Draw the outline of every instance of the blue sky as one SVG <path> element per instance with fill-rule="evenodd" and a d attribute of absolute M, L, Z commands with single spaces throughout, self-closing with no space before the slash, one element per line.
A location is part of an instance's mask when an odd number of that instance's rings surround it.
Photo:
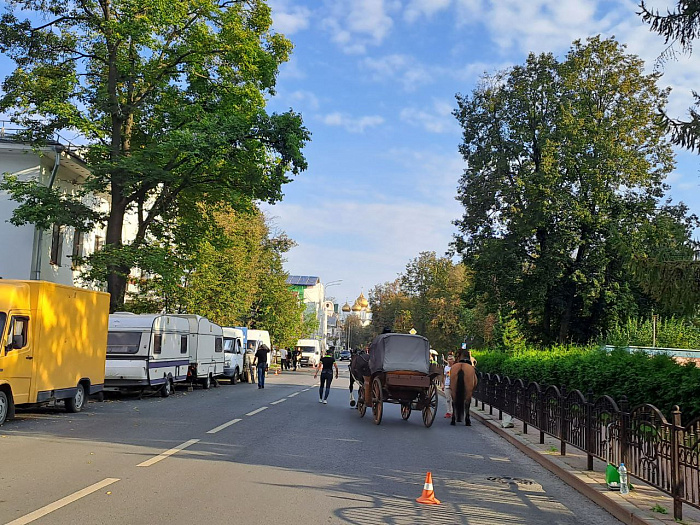
<path fill-rule="evenodd" d="M 286 231 L 299 245 L 289 253 L 286 268 L 292 274 L 319 275 L 324 282 L 343 280 L 340 285 L 328 288 L 327 294 L 341 301 L 352 300 L 378 283 L 393 280 L 411 258 L 428 249 L 443 254 L 456 230 L 451 223 L 462 211 L 454 198 L 463 163 L 457 151 L 462 135 L 452 114 L 456 93 L 470 94 L 480 75 L 523 62 L 529 52 L 551 51 L 561 58 L 574 40 L 598 34 L 615 37 L 647 62 L 649 70 L 664 47 L 663 38 L 651 33 L 636 14 L 637 2 L 619 0 L 270 0 L 275 30 L 288 36 L 295 46 L 291 61 L 281 67 L 276 96 L 268 102 L 271 111 L 284 111 L 291 108 L 301 113 L 313 137 L 305 151 L 310 168 L 284 188 L 285 200 L 274 206 L 263 206 L 275 228 Z M 672 87 L 669 113 L 683 117 L 692 101 L 691 90 L 700 88 L 700 56 L 696 55 L 667 64 L 660 85 Z M 700 180 L 697 155 L 679 151 L 677 170 L 666 180 L 672 187 L 671 196 L 688 204 L 700 216 Z M 0 78 L 10 72 L 11 63 L 0 55 Z M 651 5 L 663 9 L 675 6 L 675 1 L 651 0 Z"/>
<path fill-rule="evenodd" d="M 294 274 L 317 274 L 325 282 L 343 279 L 341 284 L 326 291 L 340 301 L 352 300 L 378 283 L 393 280 L 411 258 L 428 249 L 444 254 L 456 229 L 450 222 L 460 216 L 461 208 L 454 198 L 463 163 L 457 151 L 462 135 L 452 114 L 456 93 L 470 94 L 480 75 L 523 62 L 529 52 L 551 51 L 561 59 L 574 40 L 598 34 L 615 37 L 647 62 L 649 72 L 664 47 L 663 39 L 651 33 L 636 14 L 638 3 L 625 0 L 337 0 L 324 1 L 271 0 L 275 30 L 288 36 L 295 45 L 292 60 L 281 68 L 277 96 L 270 101 L 270 109 L 280 111 L 291 107 L 301 112 L 314 137 L 306 150 L 310 169 L 286 187 L 283 202 L 265 209 L 277 227 L 287 232 L 299 245 L 288 254 L 287 269 Z M 692 101 L 691 90 L 700 88 L 700 56 L 695 55 L 667 65 L 660 85 L 673 87 L 669 108 L 672 114 L 683 117 Z M 677 168 L 668 179 L 673 199 L 686 202 L 700 216 L 700 180 L 697 155 L 679 151 Z M 676 3 L 657 1 L 651 4 L 665 10 Z"/>

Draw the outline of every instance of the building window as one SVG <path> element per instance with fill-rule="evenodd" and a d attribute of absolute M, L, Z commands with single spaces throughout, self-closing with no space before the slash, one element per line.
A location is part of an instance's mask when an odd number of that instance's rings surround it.
<path fill-rule="evenodd" d="M 104 238 L 98 235 L 95 236 L 94 247 L 94 253 L 98 252 L 103 248 L 104 244 Z"/>
<path fill-rule="evenodd" d="M 74 235 L 73 244 L 73 248 L 71 260 L 72 260 L 72 267 L 75 268 L 79 265 L 79 259 L 83 257 L 83 251 L 84 233 L 79 231 L 75 231 Z"/>
<path fill-rule="evenodd" d="M 52 237 L 50 257 L 50 263 L 53 265 L 60 266 L 62 254 L 62 229 L 60 225 L 54 224 L 53 228 Z"/>

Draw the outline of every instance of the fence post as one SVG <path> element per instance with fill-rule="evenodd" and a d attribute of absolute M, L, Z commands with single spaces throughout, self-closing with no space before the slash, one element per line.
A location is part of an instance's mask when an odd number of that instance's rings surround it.
<path fill-rule="evenodd" d="M 593 469 L 593 459 L 594 445 L 593 412 L 593 391 L 589 389 L 586 396 L 586 402 L 585 406 L 586 410 L 586 423 L 585 428 L 586 436 L 585 440 L 587 457 L 587 470 L 592 471 Z"/>
<path fill-rule="evenodd" d="M 508 389 L 508 385 L 506 381 L 504 381 L 505 377 L 499 382 L 499 393 L 500 395 L 498 405 L 498 419 L 502 421 L 502 414 L 504 405 L 506 405 L 507 401 Z"/>
<path fill-rule="evenodd" d="M 628 433 L 629 403 L 626 396 L 622 395 L 620 399 L 619 407 L 620 409 L 620 419 L 619 436 L 618 436 L 620 448 L 620 454 L 619 463 L 624 463 L 628 464 L 627 456 L 628 444 L 629 440 Z"/>
<path fill-rule="evenodd" d="M 567 394 L 566 387 L 562 385 L 560 390 L 559 407 L 559 411 L 560 427 L 559 431 L 560 435 L 560 455 L 566 455 L 566 441 L 568 433 L 568 425 L 566 419 L 565 401 Z"/>
<path fill-rule="evenodd" d="M 543 391 L 541 388 L 538 392 L 538 400 L 537 404 L 539 409 L 538 418 L 538 423 L 540 431 L 540 438 L 539 443 L 544 445 L 545 441 L 545 434 L 544 430 L 545 426 L 545 421 L 546 417 L 545 415 L 544 398 Z"/>
<path fill-rule="evenodd" d="M 672 413 L 671 438 L 671 492 L 673 497 L 674 515 L 674 520 L 682 520 L 682 501 L 685 491 L 685 473 L 680 464 L 680 451 L 681 441 L 684 437 L 683 427 L 681 425 L 681 413 L 679 406 L 675 405 Z"/>

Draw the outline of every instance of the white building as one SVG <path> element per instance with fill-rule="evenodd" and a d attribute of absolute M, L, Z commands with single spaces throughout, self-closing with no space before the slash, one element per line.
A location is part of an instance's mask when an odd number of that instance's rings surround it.
<path fill-rule="evenodd" d="M 51 230 L 43 231 L 31 225 L 17 227 L 8 222 L 18 205 L 4 190 L 0 195 L 0 243 L 11 256 L 0 258 L 0 276 L 4 278 L 21 279 L 40 279 L 70 285 L 78 284 L 78 270 L 72 262 L 72 258 L 88 255 L 104 244 L 104 232 L 97 230 L 87 233 L 78 233 L 72 228 L 56 225 Z M 67 194 L 75 193 L 88 177 L 89 171 L 85 163 L 77 154 L 76 149 L 56 143 L 48 145 L 37 150 L 26 144 L 15 140 L 7 129 L 0 128 L 0 179 L 6 174 L 16 175 L 20 181 L 35 180 L 48 187 L 56 188 Z M 84 198 L 84 203 L 96 209 L 107 211 L 107 201 L 97 196 Z"/>
<path fill-rule="evenodd" d="M 306 307 L 305 313 L 310 313 L 315 315 L 318 322 L 317 329 L 312 337 L 316 339 L 321 340 L 324 347 L 326 346 L 328 334 L 328 319 L 333 313 L 334 306 L 332 301 L 326 301 L 325 296 L 325 287 L 321 282 L 320 278 L 316 276 L 304 276 L 290 275 L 286 281 L 292 290 L 298 294 L 300 300 L 305 303 Z"/>

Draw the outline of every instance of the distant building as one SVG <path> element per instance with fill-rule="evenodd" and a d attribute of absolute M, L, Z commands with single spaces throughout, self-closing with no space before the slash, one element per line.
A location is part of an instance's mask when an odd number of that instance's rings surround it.
<path fill-rule="evenodd" d="M 327 343 L 328 329 L 328 318 L 333 312 L 333 302 L 325 300 L 325 287 L 321 282 L 320 278 L 316 276 L 308 276 L 290 275 L 286 282 L 293 291 L 298 294 L 299 298 L 306 306 L 305 314 L 314 314 L 318 320 L 317 331 L 311 336 L 323 342 L 324 347 Z"/>

